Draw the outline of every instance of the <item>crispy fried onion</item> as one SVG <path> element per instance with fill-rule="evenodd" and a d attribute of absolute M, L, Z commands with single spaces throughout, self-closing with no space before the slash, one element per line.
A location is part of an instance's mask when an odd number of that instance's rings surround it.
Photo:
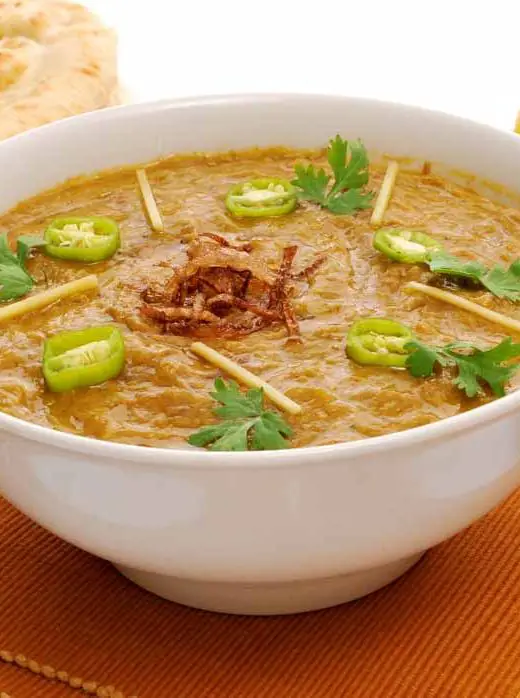
<path fill-rule="evenodd" d="M 279 269 L 274 272 L 262 261 L 249 255 L 252 248 L 250 244 L 234 245 L 220 235 L 209 233 L 200 235 L 187 251 L 188 261 L 184 266 L 174 267 L 172 275 L 164 286 L 150 285 L 143 291 L 141 314 L 161 325 L 165 333 L 201 338 L 239 338 L 272 325 L 284 323 L 290 339 L 300 339 L 299 327 L 291 301 L 292 281 L 309 280 L 323 262 L 325 257 L 318 257 L 304 270 L 297 272 L 293 271 L 293 263 L 298 250 L 297 246 L 285 247 Z"/>

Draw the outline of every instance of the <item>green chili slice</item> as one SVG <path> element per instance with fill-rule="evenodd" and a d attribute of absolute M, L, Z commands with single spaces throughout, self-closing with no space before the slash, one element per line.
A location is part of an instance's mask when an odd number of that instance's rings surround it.
<path fill-rule="evenodd" d="M 391 259 L 398 262 L 405 263 L 425 263 L 428 259 L 431 253 L 440 251 L 444 248 L 441 243 L 425 234 L 420 232 L 400 229 L 383 228 L 377 231 L 373 240 L 373 245 L 375 249 L 381 252 Z"/>
<path fill-rule="evenodd" d="M 46 243 L 45 252 L 50 256 L 61 259 L 89 263 L 100 262 L 114 255 L 120 246 L 120 237 L 118 224 L 114 220 L 104 217 L 64 217 L 55 219 L 45 231 L 44 238 Z"/>
<path fill-rule="evenodd" d="M 62 392 L 78 388 L 96 385 L 118 376 L 123 367 L 125 358 L 125 348 L 122 334 L 116 327 L 108 325 L 76 331 L 69 331 L 60 333 L 48 338 L 45 342 L 43 356 L 43 374 L 48 388 L 54 392 Z"/>
<path fill-rule="evenodd" d="M 347 335 L 346 352 L 351 359 L 360 364 L 367 365 L 374 365 L 404 368 L 409 352 L 404 348 L 413 338 L 413 334 L 409 328 L 391 319 L 379 318 L 365 318 L 357 321 L 352 325 Z"/>
<path fill-rule="evenodd" d="M 263 217 L 280 216 L 291 212 L 295 209 L 297 202 L 297 195 L 296 190 L 291 183 L 284 179 L 270 178 L 263 178 L 233 185 L 226 196 L 226 207 L 233 215 L 241 217 Z"/>

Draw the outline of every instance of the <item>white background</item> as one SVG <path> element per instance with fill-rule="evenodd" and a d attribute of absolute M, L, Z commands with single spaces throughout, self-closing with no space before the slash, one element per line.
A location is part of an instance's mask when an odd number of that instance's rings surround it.
<path fill-rule="evenodd" d="M 411 103 L 454 113 L 505 128 L 511 128 L 520 105 L 520 0 L 427 0 L 172 0 L 82 0 L 118 31 L 120 42 L 120 74 L 133 100 L 235 92 L 282 91 L 350 94 Z"/>

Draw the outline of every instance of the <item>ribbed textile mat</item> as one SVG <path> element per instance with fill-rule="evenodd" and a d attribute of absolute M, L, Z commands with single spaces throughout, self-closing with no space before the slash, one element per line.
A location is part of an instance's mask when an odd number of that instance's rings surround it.
<path fill-rule="evenodd" d="M 195 611 L 158 599 L 127 582 L 108 564 L 59 541 L 0 499 L 0 652 L 4 659 L 15 659 L 39 672 L 0 661 L 0 690 L 14 698 L 72 698 L 85 694 L 117 698 L 346 698 L 520 698 L 520 491 L 494 512 L 457 537 L 429 552 L 415 568 L 394 584 L 362 600 L 330 610 L 297 616 L 270 618 L 231 617 Z M 43 678 L 42 673 L 61 672 L 62 681 Z"/>

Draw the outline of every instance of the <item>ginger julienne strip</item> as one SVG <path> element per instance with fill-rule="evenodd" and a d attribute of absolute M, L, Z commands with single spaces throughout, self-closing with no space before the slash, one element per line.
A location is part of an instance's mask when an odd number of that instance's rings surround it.
<path fill-rule="evenodd" d="M 392 195 L 393 190 L 399 169 L 399 165 L 397 161 L 390 161 L 387 168 L 373 211 L 370 221 L 372 225 L 377 226 L 381 225 Z"/>
<path fill-rule="evenodd" d="M 142 196 L 144 207 L 153 230 L 157 232 L 164 232 L 164 224 L 146 173 L 145 169 L 138 169 L 136 172 L 138 182 Z"/>
<path fill-rule="evenodd" d="M 251 388 L 262 388 L 266 396 L 281 409 L 291 414 L 299 414 L 302 410 L 301 406 L 296 403 L 269 384 L 242 367 L 240 365 L 201 342 L 195 342 L 190 346 L 191 351 L 215 366 L 221 369 L 244 385 Z"/>
<path fill-rule="evenodd" d="M 404 288 L 405 290 L 413 293 L 418 292 L 435 299 L 440 300 L 467 311 L 479 316 L 489 321 L 507 328 L 508 329 L 520 333 L 520 321 L 514 319 L 497 312 L 484 307 L 465 298 L 444 290 L 428 286 L 418 282 L 409 282 Z"/>
<path fill-rule="evenodd" d="M 75 295 L 99 289 L 98 280 L 97 275 L 90 275 L 47 290 L 1 308 L 0 309 L 0 322 L 4 322 L 20 316 L 43 308 L 59 300 Z"/>

